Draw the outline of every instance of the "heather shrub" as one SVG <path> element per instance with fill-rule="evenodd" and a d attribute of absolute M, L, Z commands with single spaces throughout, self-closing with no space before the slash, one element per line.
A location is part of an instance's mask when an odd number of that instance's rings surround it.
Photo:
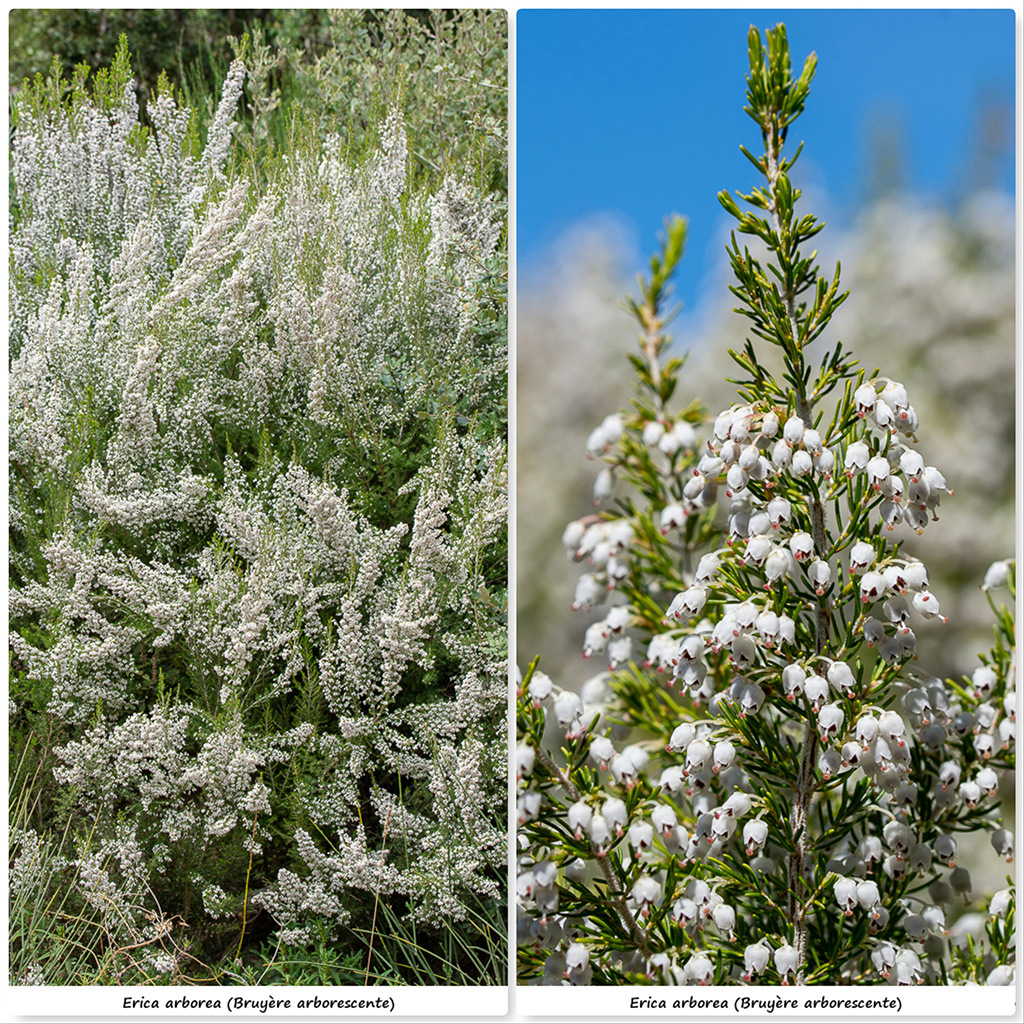
<path fill-rule="evenodd" d="M 569 559 L 585 564 L 572 607 L 603 613 L 584 630 L 583 655 L 608 665 L 575 693 L 530 664 L 521 681 L 518 711 L 519 981 L 529 984 L 1013 984 L 1015 954 L 1013 885 L 983 894 L 958 858 L 958 847 L 982 837 L 995 864 L 1014 855 L 999 796 L 1013 783 L 1016 709 L 1014 616 L 997 598 L 1004 586 L 1015 596 L 1014 560 L 997 560 L 980 580 L 996 620 L 995 643 L 963 677 L 919 659 L 915 629 L 924 621 L 948 624 L 925 562 L 913 554 L 912 540 L 932 525 L 953 491 L 932 459 L 928 422 L 915 411 L 915 387 L 861 366 L 832 331 L 832 316 L 847 299 L 838 268 L 824 274 L 808 244 L 824 227 L 813 215 L 800 212 L 787 138 L 809 95 L 815 57 L 794 78 L 784 27 L 749 34 L 748 113 L 759 127 L 764 152 L 744 150 L 760 179 L 748 194 L 718 196 L 737 225 L 728 247 L 734 299 L 746 326 L 744 343 L 733 350 L 735 399 L 719 412 L 686 395 L 682 360 L 670 354 L 671 277 L 683 254 L 686 221 L 673 218 L 629 308 L 638 326 L 633 405 L 603 418 L 586 440 L 587 455 L 603 462 L 592 494 L 601 511 L 572 521 L 562 537 Z"/>
<path fill-rule="evenodd" d="M 320 947 L 367 928 L 375 904 L 386 900 L 395 919 L 448 928 L 490 901 L 500 928 L 505 854 L 505 217 L 503 197 L 486 191 L 468 161 L 452 160 L 439 174 L 412 174 L 403 109 L 362 110 L 369 142 L 353 153 L 337 120 L 331 130 L 295 104 L 286 141 L 241 145 L 237 120 L 249 58 L 235 59 L 206 126 L 163 81 L 142 125 L 124 41 L 116 61 L 91 82 L 82 68 L 66 83 L 56 74 L 20 91 L 13 113 L 10 273 L 10 613 L 12 754 L 33 782 L 12 847 L 13 864 L 27 864 L 61 826 L 65 886 L 100 916 L 109 981 L 141 968 L 141 948 L 167 973 L 239 952 L 268 934 L 289 948 Z M 27 953 L 11 960 L 14 977 L 40 976 L 42 960 Z"/>

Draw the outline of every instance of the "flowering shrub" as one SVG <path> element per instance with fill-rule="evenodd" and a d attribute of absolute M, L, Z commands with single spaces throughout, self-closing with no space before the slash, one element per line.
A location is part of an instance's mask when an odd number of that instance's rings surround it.
<path fill-rule="evenodd" d="M 631 308 L 641 330 L 632 410 L 607 416 L 587 440 L 587 455 L 605 461 L 593 489 L 596 504 L 620 494 L 614 509 L 569 523 L 562 540 L 571 559 L 588 562 L 572 606 L 584 611 L 612 604 L 584 634 L 583 655 L 606 658 L 610 667 L 576 693 L 562 690 L 533 663 L 521 681 L 518 710 L 519 968 L 521 981 L 545 984 L 632 984 L 1013 982 L 1013 886 L 992 896 L 984 939 L 971 938 L 952 918 L 976 897 L 969 871 L 957 862 L 957 836 L 987 832 L 996 856 L 1012 860 L 1013 837 L 1000 821 L 999 789 L 1013 769 L 1016 706 L 1014 625 L 1011 613 L 991 602 L 997 617 L 996 644 L 969 677 L 943 679 L 916 663 L 916 622 L 945 619 L 924 563 L 907 552 L 904 537 L 925 531 L 951 487 L 927 459 L 927 430 L 912 405 L 912 387 L 861 368 L 839 342 L 815 358 L 811 349 L 844 299 L 838 272 L 824 277 L 803 247 L 824 225 L 795 209 L 800 195 L 788 175 L 798 154 L 782 155 L 789 128 L 803 108 L 816 65 L 812 55 L 794 80 L 784 27 L 749 35 L 748 113 L 761 129 L 763 154 L 744 151 L 764 181 L 747 195 L 718 197 L 752 245 L 731 239 L 732 290 L 752 337 L 731 354 L 740 371 L 736 403 L 710 417 L 698 401 L 674 410 L 682 361 L 667 357 L 670 279 L 684 249 L 685 221 L 674 219 Z M 1014 562 L 995 562 L 982 584 L 990 596 L 1004 584 L 1014 594 Z"/>
<path fill-rule="evenodd" d="M 125 45 L 90 88 L 81 70 L 70 83 L 40 80 L 17 99 L 12 156 L 10 440 L 12 755 L 43 787 L 11 854 L 26 880 L 33 852 L 57 821 L 71 823 L 73 886 L 101 915 L 113 945 L 140 946 L 188 925 L 191 956 L 207 956 L 258 917 L 290 945 L 329 941 L 381 898 L 416 922 L 459 921 L 476 899 L 501 900 L 505 850 L 505 450 L 504 205 L 453 164 L 435 176 L 411 175 L 403 112 L 395 105 L 374 123 L 375 145 L 360 159 L 348 156 L 341 135 L 296 126 L 288 149 L 250 173 L 233 157 L 235 118 L 247 71 L 242 57 L 233 62 L 206 134 L 164 84 L 141 125 Z"/>

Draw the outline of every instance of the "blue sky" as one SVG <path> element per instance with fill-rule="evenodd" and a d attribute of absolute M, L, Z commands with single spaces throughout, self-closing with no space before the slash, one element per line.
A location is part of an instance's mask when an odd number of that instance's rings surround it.
<path fill-rule="evenodd" d="M 517 253 L 521 274 L 528 280 L 541 264 L 551 242 L 572 223 L 599 213 L 617 214 L 634 236 L 637 260 L 653 250 L 665 215 L 677 211 L 690 219 L 688 254 L 679 277 L 679 295 L 693 309 L 699 282 L 715 258 L 710 245 L 725 216 L 715 197 L 720 188 L 750 190 L 757 174 L 738 150 L 741 143 L 760 154 L 758 129 L 744 112 L 747 28 L 785 21 L 796 73 L 811 49 L 818 54 L 818 68 L 805 112 L 791 130 L 790 142 L 807 142 L 793 179 L 829 196 L 830 219 L 848 223 L 866 194 L 872 139 L 885 124 L 899 141 L 903 184 L 949 203 L 963 186 L 980 139 L 979 109 L 1003 110 L 994 120 L 1006 134 L 1001 158 L 991 165 L 995 184 L 1012 193 L 1014 182 L 1015 11 L 1011 10 L 520 10 L 517 14 Z"/>

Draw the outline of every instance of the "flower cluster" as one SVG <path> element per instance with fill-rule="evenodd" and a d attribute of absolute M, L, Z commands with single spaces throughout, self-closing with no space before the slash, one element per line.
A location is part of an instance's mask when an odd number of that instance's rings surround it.
<path fill-rule="evenodd" d="M 297 135 L 263 178 L 237 161 L 236 114 L 247 70 L 241 58 L 232 64 L 202 146 L 193 114 L 163 88 L 150 107 L 151 130 L 140 124 L 125 46 L 96 87 L 53 80 L 19 96 L 12 153 L 15 211 L 11 234 L 11 567 L 12 729 L 18 736 L 42 727 L 52 737 L 38 775 L 63 788 L 59 813 L 84 828 L 77 870 L 86 897 L 140 926 L 158 906 L 191 919 L 198 941 L 216 942 L 216 925 L 247 897 L 296 942 L 334 934 L 367 892 L 399 899 L 420 922 L 462 918 L 471 899 L 501 897 L 504 854 L 506 664 L 504 591 L 507 470 L 500 400 L 505 392 L 503 204 L 454 163 L 435 176 L 412 174 L 403 111 L 394 105 L 374 124 L 375 142 L 364 161 L 349 156 L 337 126 L 328 140 Z"/>
<path fill-rule="evenodd" d="M 732 357 L 745 372 L 737 402 L 706 421 L 696 403 L 679 416 L 668 410 L 681 363 L 664 358 L 667 282 L 682 252 L 685 223 L 672 221 L 633 310 L 642 328 L 634 411 L 606 418 L 587 440 L 587 453 L 631 488 L 613 510 L 569 524 L 562 541 L 571 559 L 590 561 L 573 605 L 584 611 L 612 598 L 605 616 L 586 630 L 584 655 L 606 654 L 610 667 L 575 695 L 531 666 L 520 686 L 518 770 L 520 972 L 541 984 L 651 980 L 682 984 L 835 982 L 878 978 L 897 985 L 956 979 L 1001 985 L 1013 974 L 1010 918 L 995 914 L 984 942 L 962 948 L 945 919 L 977 895 L 970 868 L 958 862 L 955 834 L 987 831 L 999 856 L 1012 856 L 1013 837 L 999 820 L 1000 784 L 1013 771 L 1016 697 L 1013 618 L 997 606 L 997 644 L 968 679 L 942 678 L 918 666 L 915 629 L 920 621 L 944 620 L 925 565 L 893 535 L 900 524 L 919 534 L 949 489 L 942 474 L 918 453 L 917 434 L 924 432 L 902 383 L 862 372 L 839 345 L 814 367 L 807 350 L 845 298 L 797 248 L 821 228 L 811 216 L 799 219 L 780 139 L 803 105 L 815 63 L 794 81 L 781 25 L 763 42 L 751 31 L 750 107 L 759 114 L 766 151 L 756 162 L 767 182 L 743 200 L 765 215 L 744 212 L 730 195 L 719 197 L 745 233 L 759 236 L 774 262 L 770 276 L 749 249 L 730 246 L 738 296 L 757 336 L 781 349 L 785 374 L 773 376 L 750 342 Z M 991 568 L 986 586 L 1015 585 L 1011 561 Z"/>

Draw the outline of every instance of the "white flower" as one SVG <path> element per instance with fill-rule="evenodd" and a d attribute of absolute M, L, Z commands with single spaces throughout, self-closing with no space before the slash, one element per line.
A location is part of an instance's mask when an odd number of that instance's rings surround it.
<path fill-rule="evenodd" d="M 829 563 L 822 560 L 816 560 L 807 565 L 807 574 L 810 582 L 819 596 L 824 594 L 826 588 L 830 587 L 832 580 L 832 571 Z"/>
<path fill-rule="evenodd" d="M 789 976 L 795 974 L 799 961 L 797 950 L 790 943 L 784 943 L 775 951 L 773 959 L 776 969 L 782 978 L 782 985 L 789 985 Z"/>
<path fill-rule="evenodd" d="M 1008 862 L 1012 861 L 1014 848 L 1014 838 L 1013 833 L 1006 829 L 1002 828 L 993 831 L 990 838 L 991 844 L 994 850 Z"/>
<path fill-rule="evenodd" d="M 850 444 L 846 452 L 844 464 L 847 476 L 850 477 L 865 470 L 870 459 L 870 450 L 865 442 L 858 441 Z"/>
<path fill-rule="evenodd" d="M 517 780 L 530 775 L 533 770 L 535 753 L 533 748 L 527 745 L 519 744 L 516 750 L 516 776 Z"/>
<path fill-rule="evenodd" d="M 688 960 L 685 967 L 685 973 L 686 977 L 702 986 L 709 984 L 714 972 L 713 964 L 706 954 L 696 951 Z"/>
<path fill-rule="evenodd" d="M 851 916 L 854 908 L 858 903 L 858 892 L 857 881 L 852 878 L 847 878 L 840 876 L 832 887 L 836 901 L 846 916 Z"/>
<path fill-rule="evenodd" d="M 875 562 L 875 550 L 873 545 L 864 541 L 859 541 L 852 546 L 849 557 L 849 567 L 851 574 L 862 574 Z"/>
<path fill-rule="evenodd" d="M 830 737 L 837 734 L 842 727 L 845 715 L 842 707 L 835 703 L 823 705 L 818 713 L 818 729 L 822 743 L 827 742 Z"/>
<path fill-rule="evenodd" d="M 750 982 L 759 974 L 763 972 L 767 964 L 770 952 L 765 939 L 761 939 L 757 942 L 746 946 L 744 952 L 744 980 Z"/>
<path fill-rule="evenodd" d="M 814 550 L 814 545 L 813 540 L 810 534 L 804 531 L 799 531 L 791 536 L 789 543 L 794 557 L 799 561 L 810 557 Z"/>
<path fill-rule="evenodd" d="M 1013 904 L 1013 895 L 1010 889 L 1001 889 L 994 893 L 989 903 L 988 912 L 989 916 L 993 919 L 1005 917 L 1009 909 Z"/>
<path fill-rule="evenodd" d="M 873 384 L 869 383 L 865 383 L 856 389 L 854 393 L 854 400 L 857 406 L 857 413 L 862 418 L 873 411 L 877 397 L 877 393 Z"/>
<path fill-rule="evenodd" d="M 663 887 L 658 880 L 648 875 L 641 875 L 634 884 L 631 892 L 632 900 L 642 908 L 641 913 L 647 915 L 651 906 L 659 904 L 663 897 Z"/>
<path fill-rule="evenodd" d="M 567 815 L 568 824 L 577 838 L 581 838 L 584 832 L 589 829 L 593 816 L 592 808 L 583 799 L 574 803 L 568 808 Z"/>
<path fill-rule="evenodd" d="M 996 589 L 1006 584 L 1010 570 L 1011 559 L 993 562 L 986 571 L 982 588 L 984 590 Z"/>

